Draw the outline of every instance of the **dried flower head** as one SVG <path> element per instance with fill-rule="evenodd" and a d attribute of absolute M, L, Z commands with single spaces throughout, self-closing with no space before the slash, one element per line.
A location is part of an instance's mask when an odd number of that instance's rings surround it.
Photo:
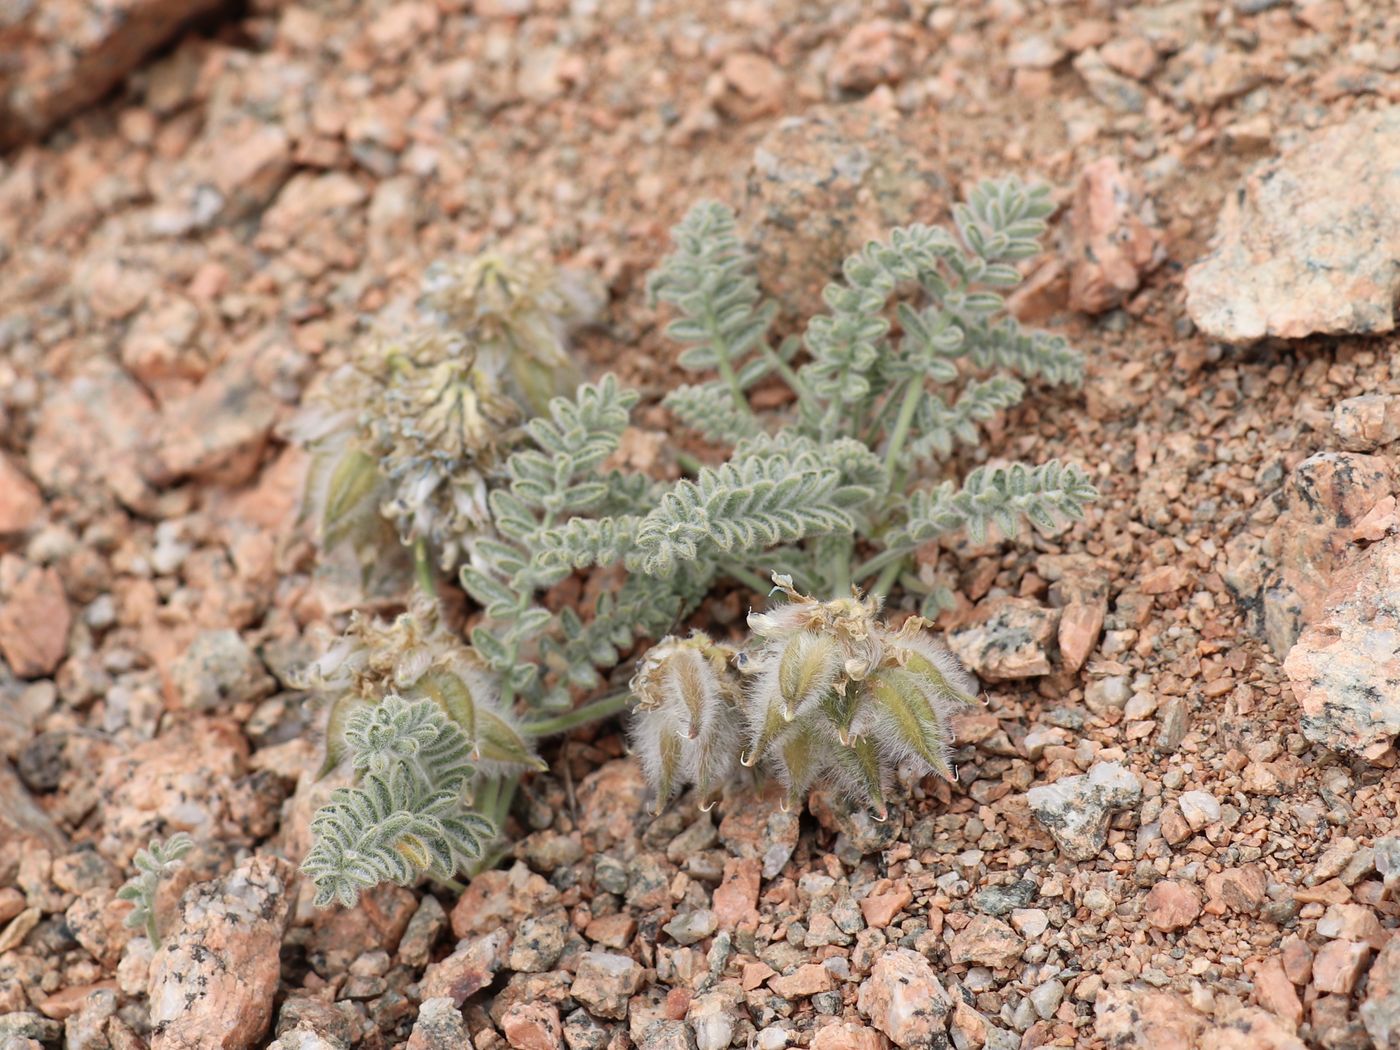
<path fill-rule="evenodd" d="M 581 273 L 498 252 L 488 252 L 472 257 L 435 264 L 425 273 L 423 303 L 449 330 L 457 332 L 471 344 L 481 367 L 534 415 L 544 414 L 552 397 L 572 395 L 584 377 L 567 349 L 570 330 L 594 320 L 602 304 L 602 294 Z"/>
<path fill-rule="evenodd" d="M 667 638 L 649 650 L 630 685 L 638 704 L 632 724 L 633 747 L 639 754 L 655 796 L 655 809 L 659 814 L 681 785 L 692 782 L 698 787 L 703 811 L 712 807 L 733 769 L 741 739 L 736 715 L 740 692 L 729 665 L 736 651 L 697 631 L 687 639 Z"/>
<path fill-rule="evenodd" d="M 487 490 L 521 435 L 519 424 L 526 415 L 544 412 L 551 396 L 573 393 L 582 378 L 568 351 L 567 333 L 597 312 L 581 278 L 565 271 L 495 253 L 431 267 L 424 280 L 420 319 L 390 331 L 378 331 L 354 347 L 346 364 L 330 376 L 298 422 L 298 437 L 314 454 L 306 504 L 317 511 L 324 550 L 348 543 L 368 570 L 384 557 L 387 521 L 403 544 L 424 543 L 444 572 L 469 559 L 475 540 L 493 532 Z"/>
<path fill-rule="evenodd" d="M 488 772 L 545 768 L 526 741 L 512 715 L 503 708 L 493 678 L 482 669 L 475 654 L 443 624 L 435 601 L 417 594 L 406 611 L 390 621 L 354 614 L 345 633 L 325 648 L 323 655 L 301 673 L 296 685 L 331 697 L 326 736 L 326 759 L 322 774 L 337 766 L 347 751 L 346 727 L 355 713 L 378 705 L 393 693 L 407 700 L 431 699 L 460 730 L 472 744 L 472 759 L 478 768 Z"/>
<path fill-rule="evenodd" d="M 488 478 L 516 437 L 521 411 L 477 365 L 473 352 L 462 339 L 425 328 L 393 337 L 380 336 L 363 342 L 347 365 L 333 374 L 302 420 L 299 433 L 314 454 L 307 501 L 319 508 L 324 548 L 350 541 L 365 564 L 372 564 L 383 549 L 383 520 L 392 524 L 402 544 L 423 540 L 446 571 L 466 557 L 472 541 L 492 527 L 487 501 Z"/>

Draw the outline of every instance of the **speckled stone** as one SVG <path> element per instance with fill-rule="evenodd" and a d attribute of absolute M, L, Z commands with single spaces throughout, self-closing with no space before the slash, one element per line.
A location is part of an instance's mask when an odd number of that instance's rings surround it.
<path fill-rule="evenodd" d="M 751 239 L 760 285 L 792 314 L 804 318 L 823 310 L 822 288 L 839 273 L 840 262 L 871 239 L 885 237 L 892 226 L 940 220 L 946 207 L 946 180 L 928 162 L 919 143 L 905 139 L 896 124 L 866 106 L 819 109 L 783 120 L 758 143 L 748 174 L 746 196 L 741 218 Z"/>
<path fill-rule="evenodd" d="M 149 980 L 150 1013 L 155 1028 L 151 1050 L 243 1050 L 261 1037 L 269 1025 L 280 969 L 279 953 L 291 903 L 289 888 L 292 870 L 284 860 L 255 856 L 221 879 L 202 884 L 182 898 L 182 923 L 152 959 Z"/>
<path fill-rule="evenodd" d="M 1284 510 L 1260 540 L 1243 533 L 1227 545 L 1228 566 L 1223 578 L 1243 603 L 1249 628 L 1266 640 L 1279 660 L 1285 659 L 1305 627 L 1319 621 L 1340 581 L 1335 577 L 1357 554 L 1353 532 L 1357 522 L 1396 488 L 1384 457 L 1341 452 L 1323 452 L 1308 457 L 1293 470 L 1284 487 Z"/>
<path fill-rule="evenodd" d="M 872 1024 L 898 1046 L 906 1050 L 939 1045 L 934 1041 L 945 1036 L 948 1016 L 953 1003 L 926 958 L 910 949 L 896 948 L 885 952 L 876 961 L 867 979 L 861 984 L 857 999 L 858 1009 Z"/>
<path fill-rule="evenodd" d="M 1013 597 L 988 599 L 980 606 L 971 622 L 950 632 L 947 637 L 948 644 L 965 667 L 980 677 L 993 680 L 1023 679 L 1047 674 L 1051 671 L 1050 652 L 1057 631 L 1060 611 L 1043 607 L 1033 600 Z"/>
<path fill-rule="evenodd" d="M 1378 334 L 1394 328 L 1394 306 L 1400 284 L 1400 106 L 1391 106 L 1315 132 L 1281 155 L 1254 168 L 1238 191 L 1226 195 L 1212 252 L 1188 270 L 1185 281 L 1188 313 L 1208 337 L 1230 343 L 1246 343 L 1267 337 L 1295 339 L 1314 334 Z"/>
<path fill-rule="evenodd" d="M 1100 762 L 1093 765 L 1088 774 L 1063 778 L 1049 785 L 1032 788 L 1027 795 L 1032 812 L 1048 829 L 1063 853 L 1072 860 L 1088 860 L 1096 856 L 1105 843 L 1109 817 L 1114 812 L 1135 805 L 1142 796 L 1142 787 L 1135 775 L 1118 762 Z"/>
<path fill-rule="evenodd" d="M 1334 578 L 1327 614 L 1304 631 L 1283 664 L 1303 711 L 1302 728 L 1306 738 L 1336 750 L 1378 760 L 1389 751 L 1400 728 L 1400 700 L 1392 684 L 1400 677 L 1400 661 L 1396 640 L 1400 635 L 1400 539 L 1390 538 L 1367 549 L 1353 565 Z"/>
<path fill-rule="evenodd" d="M 628 999 L 640 985 L 645 971 L 629 956 L 607 952 L 591 951 L 583 955 L 570 991 L 572 996 L 587 1007 L 591 1013 L 600 1018 L 621 1019 L 626 1016 Z"/>

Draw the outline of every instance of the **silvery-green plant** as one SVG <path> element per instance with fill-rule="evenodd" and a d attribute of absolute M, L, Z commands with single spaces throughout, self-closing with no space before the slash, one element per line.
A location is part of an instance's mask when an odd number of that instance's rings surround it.
<path fill-rule="evenodd" d="M 302 867 L 317 887 L 317 903 L 352 905 L 361 891 L 386 880 L 407 886 L 427 874 L 445 880 L 483 858 L 484 846 L 494 839 L 510 795 L 501 795 L 502 777 L 545 768 L 510 709 L 501 703 L 491 675 L 482 670 L 479 658 L 442 621 L 439 606 L 429 595 L 417 594 L 404 612 L 388 621 L 354 614 L 344 634 L 326 645 L 324 653 L 298 676 L 296 684 L 314 694 L 327 710 L 323 775 L 345 765 L 353 777 L 353 786 L 337 789 L 311 821 L 313 846 Z"/>
<path fill-rule="evenodd" d="M 158 948 L 161 942 L 156 919 L 156 897 L 162 880 L 172 872 L 193 847 L 193 840 L 185 832 L 177 832 L 165 840 L 152 839 L 147 848 L 138 850 L 132 861 L 138 872 L 117 891 L 116 898 L 133 902 L 135 906 L 123 922 L 128 928 L 143 929 L 152 946 Z"/>
<path fill-rule="evenodd" d="M 914 550 L 960 528 L 980 541 L 993 524 L 1012 536 L 1023 518 L 1046 530 L 1079 516 L 1097 492 L 1081 469 L 1056 463 L 978 466 L 960 483 L 942 476 L 941 464 L 956 446 L 976 443 L 979 424 L 1024 397 L 1024 378 L 1078 384 L 1083 361 L 1060 337 L 1025 330 L 1004 312 L 1001 291 L 1021 280 L 1014 263 L 1035 253 L 1051 205 L 1046 191 L 1006 180 L 982 185 L 954 213 L 960 235 L 927 225 L 899 229 L 846 261 L 842 278 L 823 293 L 831 311 L 810 321 L 802 342 L 808 361 L 796 367 L 798 344 L 771 345 L 772 310 L 749 273 L 730 211 L 715 203 L 697 205 L 675 231 L 676 250 L 650 279 L 651 292 L 680 312 L 667 331 L 688 346 L 679 359 L 683 369 L 717 376 L 679 388 L 666 402 L 684 423 L 731 448 L 727 461 L 668 485 L 607 468 L 637 397 L 606 376 L 526 426 L 532 444 L 506 459 L 507 484 L 490 495 L 498 536 L 476 544 L 462 583 L 486 610 L 486 622 L 471 633 L 473 645 L 512 695 L 544 709 L 569 707 L 575 691 L 592 689 L 638 636 L 658 637 L 726 576 L 765 591 L 768 574 L 779 571 L 805 593 L 845 597 L 854 586 L 883 597 L 896 583 L 930 615 L 948 598 L 935 583 L 911 571 Z M 567 610 L 555 617 L 540 606 L 539 595 L 575 570 L 616 567 L 623 581 L 587 621 Z M 786 383 L 793 400 L 788 410 L 760 414 L 747 394 L 766 379 Z"/>
<path fill-rule="evenodd" d="M 317 907 L 337 903 L 353 907 L 360 893 L 384 881 L 408 886 L 426 874 L 446 880 L 479 859 L 497 831 L 491 820 L 473 811 L 466 793 L 482 751 L 433 699 L 407 701 L 391 693 L 376 705 L 357 708 L 345 719 L 344 742 L 358 780 L 355 786 L 337 789 L 310 822 L 314 843 L 301 869 L 315 883 Z"/>
<path fill-rule="evenodd" d="M 461 582 L 483 611 L 464 646 L 455 638 L 440 641 L 465 688 L 513 730 L 516 755 L 531 755 L 530 740 L 635 706 L 630 734 L 661 806 L 688 783 L 708 806 L 740 770 L 768 771 L 785 782 L 793 805 L 814 785 L 829 785 L 883 814 L 896 769 L 951 776 L 949 715 L 976 695 L 976 684 L 929 632 L 927 620 L 949 600 L 936 575 L 915 569 L 915 551 L 961 529 L 980 543 L 993 526 L 1012 537 L 1025 519 L 1038 529 L 1056 530 L 1098 495 L 1075 465 L 981 464 L 959 482 L 946 467 L 957 448 L 977 446 L 983 423 L 1022 400 L 1028 381 L 1075 385 L 1082 379 L 1082 358 L 1059 337 L 1024 329 L 1005 312 L 1002 294 L 1021 280 L 1016 264 L 1036 253 L 1051 206 L 1047 191 L 1008 180 L 981 184 L 954 212 L 956 233 L 929 225 L 900 228 L 851 257 L 823 295 L 829 311 L 811 320 L 803 334 L 774 345 L 774 310 L 751 275 L 731 211 L 716 203 L 700 204 L 674 229 L 675 249 L 648 282 L 651 295 L 677 312 L 666 331 L 685 345 L 679 365 L 694 378 L 665 399 L 677 421 L 726 452 L 722 462 L 690 465 L 687 476 L 668 483 L 613 465 L 638 396 L 608 374 L 525 421 L 499 467 L 484 476 L 489 525 L 459 539 Z M 765 593 L 773 579 L 787 601 L 750 619 L 751 636 L 731 641 L 676 629 L 726 578 Z M 354 717 L 389 691 L 408 696 L 393 670 L 412 645 L 398 637 L 382 645 L 381 667 L 339 708 Z M 549 591 L 579 571 L 593 574 L 601 596 L 584 611 L 550 599 Z M 396 881 L 464 862 L 465 851 L 437 849 L 438 866 L 387 857 L 378 874 Z M 617 681 L 617 667 L 642 638 L 664 639 L 641 656 L 631 687 L 576 706 Z M 479 768 L 472 783 L 494 785 L 495 827 L 513 779 L 508 768 L 483 778 Z M 348 813 L 339 835 L 347 841 L 390 811 Z M 882 619 L 881 609 L 891 592 L 913 617 Z M 422 694 L 472 739 L 471 730 L 429 691 Z M 784 407 L 760 411 L 751 395 L 762 384 L 765 404 Z M 534 720 L 510 721 L 520 707 Z M 427 856 L 416 839 L 407 853 Z"/>

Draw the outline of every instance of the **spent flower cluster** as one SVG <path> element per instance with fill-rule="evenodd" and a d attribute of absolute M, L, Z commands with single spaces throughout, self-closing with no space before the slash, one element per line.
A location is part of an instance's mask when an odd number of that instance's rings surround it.
<path fill-rule="evenodd" d="M 520 438 L 518 424 L 525 414 L 543 411 L 553 396 L 573 393 L 582 375 L 568 351 L 568 332 L 589 320 L 597 307 L 586 284 L 570 273 L 497 253 L 434 265 L 425 276 L 416 318 L 406 323 L 381 322 L 379 328 L 352 348 L 347 363 L 330 376 L 299 422 L 299 436 L 312 453 L 307 506 L 316 515 L 324 551 L 348 545 L 369 574 L 393 548 L 392 535 L 449 571 L 469 554 L 473 540 L 492 529 L 487 493 L 507 453 Z"/>
<path fill-rule="evenodd" d="M 1052 206 L 1047 191 L 1007 179 L 982 184 L 954 212 L 955 230 L 919 225 L 898 229 L 849 258 L 802 335 L 774 339 L 775 310 L 752 275 L 732 212 L 719 203 L 698 204 L 674 230 L 674 251 L 650 278 L 649 292 L 676 312 L 668 328 L 689 379 L 665 398 L 673 417 L 716 449 L 713 463 L 687 462 L 684 477 L 669 482 L 615 465 L 638 396 L 609 374 L 552 400 L 538 365 L 563 346 L 564 307 L 531 282 L 489 284 L 450 268 L 429 278 L 425 303 L 455 349 L 434 359 L 448 379 L 417 382 L 418 357 L 405 351 L 365 380 L 374 391 L 355 394 L 353 450 L 366 458 L 374 484 L 330 486 L 331 508 L 364 485 L 406 541 L 427 542 L 482 610 L 464 642 L 421 600 L 393 624 L 359 619 L 308 675 L 308 685 L 330 694 L 328 766 L 349 761 L 357 780 L 314 827 L 319 836 L 308 866 L 323 900 L 348 900 L 378 878 L 401 882 L 463 869 L 500 826 L 516 775 L 537 765 L 531 741 L 633 704 L 631 738 L 661 806 L 690 783 L 707 806 L 739 775 L 779 777 L 796 806 L 811 786 L 826 785 L 882 814 L 901 775 L 952 775 L 950 714 L 974 700 L 978 687 L 929 631 L 929 618 L 950 600 L 927 545 L 961 529 L 980 542 L 993 526 L 1010 538 L 1026 520 L 1040 530 L 1059 529 L 1098 494 L 1076 465 L 985 462 L 981 425 L 1022 400 L 1030 382 L 1077 386 L 1083 359 L 1059 337 L 1025 329 L 1005 312 L 1002 294 L 1022 279 L 1017 264 L 1035 254 Z M 771 610 L 751 616 L 749 637 L 721 638 L 678 628 L 725 580 L 781 595 Z M 465 743 L 448 770 L 425 766 L 408 744 L 427 715 L 454 725 Z M 578 573 L 599 596 L 580 610 L 551 591 Z M 660 639 L 641 655 L 629 689 L 618 690 L 620 665 L 641 639 Z M 948 465 L 960 448 L 981 463 L 959 480 Z M 483 821 L 453 826 L 448 798 Z M 888 595 L 901 612 L 880 614 Z M 370 744 L 370 728 L 393 744 Z"/>

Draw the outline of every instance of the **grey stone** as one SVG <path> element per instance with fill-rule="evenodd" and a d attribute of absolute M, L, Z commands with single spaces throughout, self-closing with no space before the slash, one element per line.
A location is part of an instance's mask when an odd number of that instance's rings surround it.
<path fill-rule="evenodd" d="M 262 698 L 275 688 L 274 680 L 267 673 L 261 661 L 236 630 L 229 629 L 202 631 L 174 663 L 171 675 L 177 698 L 183 708 L 200 712 L 226 711 L 236 704 Z"/>
<path fill-rule="evenodd" d="M 1051 784 L 1030 789 L 1027 798 L 1032 812 L 1048 829 L 1062 852 L 1071 859 L 1084 861 L 1094 858 L 1105 843 L 1109 818 L 1113 812 L 1131 807 L 1141 799 L 1142 789 L 1137 777 L 1119 762 L 1101 762 L 1095 764 L 1087 774 L 1063 778 Z"/>

